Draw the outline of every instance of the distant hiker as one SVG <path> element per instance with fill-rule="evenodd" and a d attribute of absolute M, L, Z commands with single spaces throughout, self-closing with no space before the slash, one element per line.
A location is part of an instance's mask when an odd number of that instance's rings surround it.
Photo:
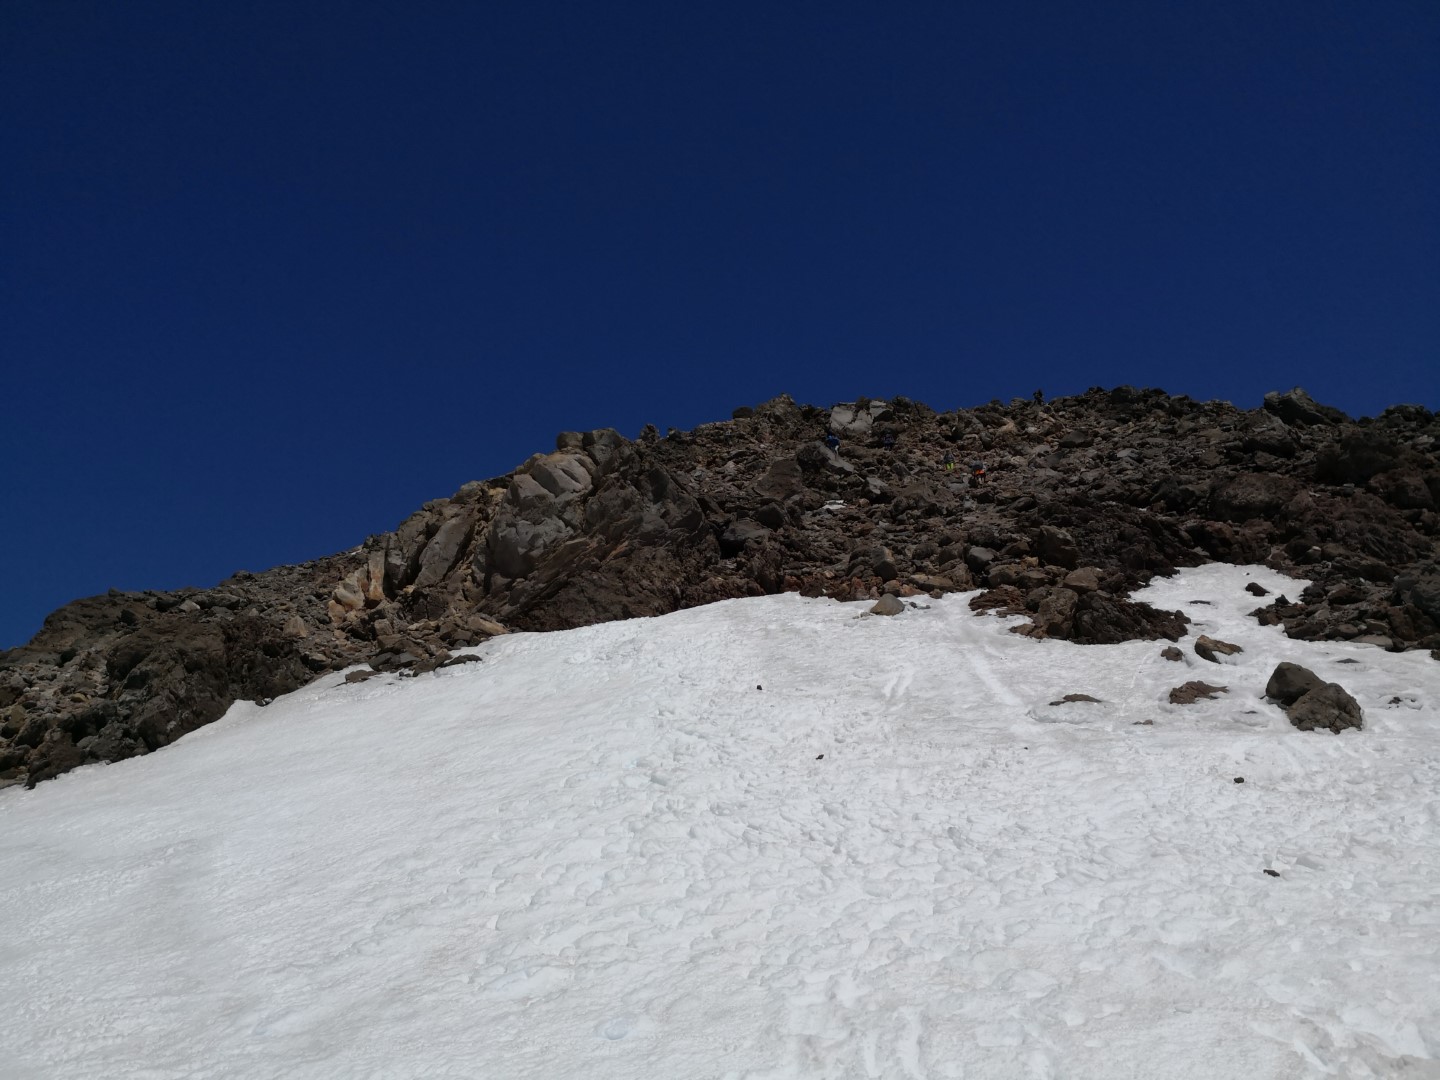
<path fill-rule="evenodd" d="M 893 450 L 896 441 L 894 432 L 886 430 L 881 434 L 881 445 L 884 450 Z"/>
<path fill-rule="evenodd" d="M 986 474 L 986 470 L 983 462 L 975 461 L 971 467 L 971 482 L 972 486 L 977 486 L 985 482 Z"/>
<path fill-rule="evenodd" d="M 833 432 L 829 432 L 825 437 L 824 442 L 827 447 L 833 451 L 838 452 L 840 445 L 840 441 L 838 435 Z"/>
<path fill-rule="evenodd" d="M 942 466 L 947 473 L 953 473 L 955 466 L 955 460 L 952 452 L 947 451 L 942 459 Z"/>
<path fill-rule="evenodd" d="M 1043 389 L 1036 389 L 1033 395 L 1033 399 L 1036 405 L 1039 406 L 1043 405 L 1044 398 Z"/>

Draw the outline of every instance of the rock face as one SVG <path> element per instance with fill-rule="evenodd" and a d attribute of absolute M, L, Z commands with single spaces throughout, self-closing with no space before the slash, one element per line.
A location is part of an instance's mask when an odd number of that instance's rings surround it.
<path fill-rule="evenodd" d="M 634 442 L 609 429 L 568 433 L 505 476 L 469 483 L 349 552 L 259 573 L 239 572 L 212 589 L 110 594 L 74 602 L 52 614 L 31 643 L 0 655 L 0 783 L 36 781 L 80 764 L 150 752 L 220 715 L 235 698 L 274 697 L 332 669 L 369 662 L 388 670 L 422 670 L 505 629 L 548 630 L 665 612 L 727 598 L 783 591 L 850 601 L 983 588 L 977 607 L 1026 615 L 1024 633 L 1088 643 L 1183 636 L 1186 616 L 1131 603 L 1124 596 L 1154 575 L 1209 561 L 1261 562 L 1316 582 L 1303 595 L 1266 597 L 1256 616 L 1299 639 L 1369 640 L 1391 649 L 1440 649 L 1440 422 L 1424 407 L 1400 406 L 1358 423 L 1298 390 L 1270 395 L 1256 411 L 1123 386 L 1036 405 L 1028 399 L 942 412 L 903 398 L 815 408 L 783 398 L 734 410 L 732 419 L 662 436 L 650 427 Z M 945 455 L 986 464 L 986 483 L 975 487 L 939 465 Z M 831 431 L 842 440 L 838 456 L 820 441 Z"/>

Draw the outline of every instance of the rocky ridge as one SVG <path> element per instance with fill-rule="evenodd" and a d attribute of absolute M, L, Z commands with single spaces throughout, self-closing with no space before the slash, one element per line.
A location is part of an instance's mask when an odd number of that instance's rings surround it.
<path fill-rule="evenodd" d="M 0 654 L 0 783 L 35 783 L 81 764 L 150 752 L 219 717 L 238 698 L 263 700 L 299 687 L 320 673 L 357 664 L 413 673 L 440 665 L 449 652 L 511 629 L 549 630 L 667 612 L 721 599 L 785 591 L 849 600 L 984 588 L 976 608 L 1026 613 L 1023 633 L 1088 642 L 1181 637 L 1186 618 L 1123 599 L 1151 576 L 1206 562 L 1263 563 L 1314 582 L 1294 596 L 1260 597 L 1257 617 L 1298 638 L 1341 638 L 1395 650 L 1440 648 L 1440 419 L 1423 407 L 1404 404 L 1358 422 L 1296 390 L 1271 394 L 1255 411 L 1121 386 L 1040 404 L 1026 399 L 942 412 L 903 398 L 814 408 L 782 397 L 688 431 L 646 429 L 632 442 L 610 429 L 559 434 L 554 451 L 535 455 L 509 475 L 468 484 L 351 551 L 260 573 L 240 572 L 214 588 L 104 595 L 74 602 L 53 613 L 30 644 Z M 831 431 L 842 440 L 838 454 L 821 441 Z M 986 467 L 983 483 L 968 476 L 977 461 Z"/>

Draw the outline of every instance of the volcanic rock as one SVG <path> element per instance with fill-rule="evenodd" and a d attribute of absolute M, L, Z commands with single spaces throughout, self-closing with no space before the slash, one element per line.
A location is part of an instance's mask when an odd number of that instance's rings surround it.
<path fill-rule="evenodd" d="M 1289 662 L 1282 662 L 1276 668 L 1270 677 L 1265 688 L 1265 696 L 1285 706 L 1291 705 L 1306 693 L 1324 684 L 1323 680 L 1308 668 Z"/>
<path fill-rule="evenodd" d="M 1171 690 L 1168 695 L 1168 699 L 1171 704 L 1189 705 L 1203 699 L 1211 699 L 1222 693 L 1228 692 L 1228 688 L 1223 686 L 1214 686 L 1202 681 L 1189 681 Z"/>
<path fill-rule="evenodd" d="M 1359 729 L 1363 727 L 1363 712 L 1354 698 L 1337 683 L 1325 683 L 1304 694 L 1286 710 L 1292 724 L 1301 730 L 1325 729 L 1336 733 L 1349 728 Z"/>
<path fill-rule="evenodd" d="M 904 603 L 896 596 L 889 594 L 885 594 L 868 610 L 872 614 L 887 616 L 892 616 L 900 614 L 904 611 Z"/>
<path fill-rule="evenodd" d="M 1220 656 L 1234 655 L 1243 652 L 1242 647 L 1201 634 L 1194 643 L 1194 652 L 1203 659 L 1217 664 L 1221 663 Z"/>
<path fill-rule="evenodd" d="M 541 631 L 666 612 L 723 599 L 783 591 L 869 602 L 886 589 L 935 591 L 991 584 L 972 606 L 1026 616 L 1027 632 L 1086 644 L 1183 636 L 1188 620 L 1125 599 L 1152 576 L 1213 560 L 1262 563 L 1316 584 L 1296 601 L 1280 596 L 1256 614 L 1298 640 L 1388 640 L 1390 649 L 1440 650 L 1440 464 L 1440 419 L 1420 406 L 1397 406 L 1358 423 L 1296 390 L 1267 396 L 1263 409 L 1246 411 L 1150 389 L 1122 387 L 1049 400 L 1040 411 L 1029 400 L 940 413 L 906 398 L 809 407 L 784 395 L 691 430 L 629 440 L 612 429 L 559 433 L 552 452 L 537 454 L 504 476 L 473 481 L 350 550 L 299 565 L 236 574 L 213 588 L 91 596 L 57 610 L 31 642 L 0 657 L 0 778 L 28 782 L 84 761 L 115 760 L 156 749 L 220 715 L 236 698 L 274 697 L 326 672 L 369 663 L 410 668 L 508 629 Z M 973 489 L 942 471 L 944 453 L 989 466 L 986 484 Z M 818 441 L 828 427 L 842 433 L 840 456 Z"/>

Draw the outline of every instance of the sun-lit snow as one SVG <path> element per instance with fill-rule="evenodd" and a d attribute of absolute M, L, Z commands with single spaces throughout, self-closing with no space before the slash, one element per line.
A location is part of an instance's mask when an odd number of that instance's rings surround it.
<path fill-rule="evenodd" d="M 952 595 L 889 618 L 862 616 L 867 606 L 779 595 L 555 634 L 501 637 L 475 650 L 485 661 L 418 677 L 345 685 L 338 674 L 262 709 L 249 703 L 160 753 L 0 793 L 0 1076 L 12 1078 L 492 1078 L 881 1077 L 1232 1078 L 1440 1076 L 1440 665 L 1425 654 L 1293 641 L 1249 618 L 1248 580 L 1294 595 L 1304 585 L 1261 568 L 1207 566 L 1155 584 L 1140 596 L 1194 618 L 1184 664 L 1161 659 L 1162 641 L 1099 647 L 1022 638 Z M 1366 709 L 1365 731 L 1301 733 L 1260 696 L 1273 665 L 1288 658 L 1344 685 Z M 1230 687 L 1218 700 L 1173 707 L 1166 691 L 1195 677 Z M 1196 632 L 1245 648 L 1222 667 L 1199 660 L 1189 646 Z M 1047 704 L 1079 691 L 1103 703 Z"/>

